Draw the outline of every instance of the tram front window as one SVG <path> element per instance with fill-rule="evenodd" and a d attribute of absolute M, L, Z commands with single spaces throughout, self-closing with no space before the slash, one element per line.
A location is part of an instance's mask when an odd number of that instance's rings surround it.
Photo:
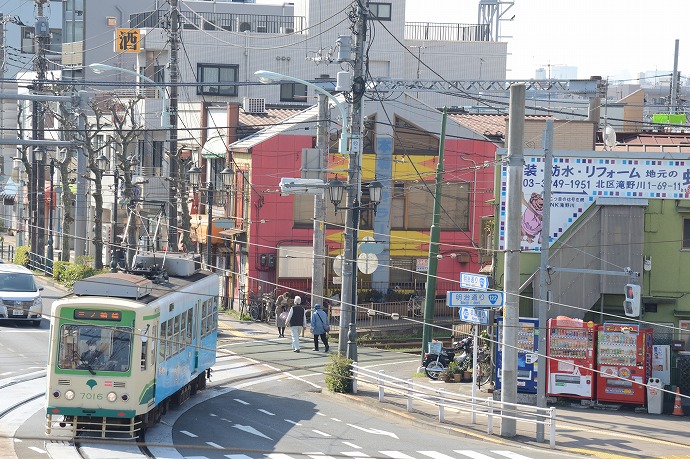
<path fill-rule="evenodd" d="M 88 370 L 92 373 L 99 371 L 106 371 L 125 372 L 129 371 L 131 364 L 132 342 L 132 329 L 128 327 L 97 327 L 89 325 L 80 325 L 72 324 L 63 326 L 60 335 L 58 367 L 62 369 L 77 369 Z"/>

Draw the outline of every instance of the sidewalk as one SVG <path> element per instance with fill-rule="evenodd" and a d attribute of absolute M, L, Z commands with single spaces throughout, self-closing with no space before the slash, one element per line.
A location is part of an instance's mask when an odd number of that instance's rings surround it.
<path fill-rule="evenodd" d="M 633 407 L 623 406 L 614 412 L 609 404 L 598 408 L 582 406 L 577 399 L 573 403 L 563 402 L 556 406 L 556 447 L 554 455 L 559 451 L 604 459 L 627 458 L 690 459 L 690 420 L 689 416 L 656 415 L 635 411 Z M 323 393 L 336 397 L 343 397 L 360 408 L 417 424 L 422 428 L 446 431 L 459 438 L 470 438 L 499 443 L 517 442 L 530 447 L 551 451 L 549 447 L 549 432 L 547 427 L 544 444 L 535 441 L 535 428 L 534 424 L 517 423 L 517 435 L 512 438 L 500 437 L 500 419 L 494 419 L 494 435 L 488 435 L 486 417 L 477 415 L 476 425 L 471 423 L 471 415 L 445 408 L 445 422 L 439 424 L 437 407 L 414 400 L 412 412 L 407 412 L 407 398 L 387 390 L 383 402 L 379 402 L 377 387 L 359 380 L 357 394 L 332 394 L 324 388 Z M 446 383 L 433 381 L 416 373 L 419 365 L 419 357 L 395 351 L 358 347 L 358 353 L 360 366 L 375 371 L 384 370 L 385 374 L 403 380 L 412 379 L 415 384 L 426 385 L 431 388 L 471 396 L 472 383 Z M 253 322 L 250 327 L 256 331 L 251 334 L 255 338 L 264 334 L 273 337 L 273 326 Z M 221 321 L 224 327 L 234 328 L 238 326 L 238 321 L 221 312 Z M 476 396 L 484 399 L 493 396 L 483 387 Z M 381 353 L 386 353 L 386 358 L 381 358 Z M 333 342 L 332 350 L 338 346 Z"/>

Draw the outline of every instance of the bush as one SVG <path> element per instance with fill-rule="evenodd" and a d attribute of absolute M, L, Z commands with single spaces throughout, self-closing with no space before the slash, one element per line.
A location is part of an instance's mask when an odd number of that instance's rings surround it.
<path fill-rule="evenodd" d="M 98 273 L 91 265 L 92 259 L 87 256 L 79 256 L 75 263 L 67 262 L 56 262 L 53 269 L 55 281 L 68 288 L 72 288 L 75 282 L 82 279 L 90 277 Z"/>
<path fill-rule="evenodd" d="M 14 259 L 13 263 L 27 267 L 28 267 L 29 263 L 29 258 L 30 246 L 21 246 L 16 248 Z"/>
<path fill-rule="evenodd" d="M 351 393 L 353 385 L 352 368 L 353 360 L 350 359 L 338 353 L 335 353 L 330 355 L 331 362 L 325 366 L 325 382 L 328 389 L 333 392 L 340 393 Z"/>

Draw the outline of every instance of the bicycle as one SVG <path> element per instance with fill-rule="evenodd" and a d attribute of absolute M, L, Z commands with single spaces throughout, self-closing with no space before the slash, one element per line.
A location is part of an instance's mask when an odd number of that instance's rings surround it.
<path fill-rule="evenodd" d="M 414 317 L 418 318 L 423 316 L 422 307 L 423 297 L 413 293 L 410 297 L 408 301 L 407 308 L 408 317 Z"/>
<path fill-rule="evenodd" d="M 493 364 L 490 351 L 488 348 L 483 347 L 478 349 L 477 360 L 477 374 L 476 378 L 477 384 L 480 389 L 482 385 L 488 384 L 492 381 L 493 373 Z"/>
<path fill-rule="evenodd" d="M 275 320 L 276 315 L 275 294 L 275 288 L 274 291 L 269 293 L 264 293 L 261 298 L 263 305 L 265 314 L 264 315 L 265 320 L 267 323 L 271 323 L 271 321 Z"/>
<path fill-rule="evenodd" d="M 260 321 L 262 319 L 263 311 L 263 303 L 258 295 L 250 292 L 249 297 L 250 297 L 249 314 L 252 320 L 256 321 Z"/>

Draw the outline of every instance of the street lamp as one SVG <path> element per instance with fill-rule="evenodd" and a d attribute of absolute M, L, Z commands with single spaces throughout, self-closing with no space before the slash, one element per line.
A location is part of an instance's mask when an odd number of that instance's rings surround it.
<path fill-rule="evenodd" d="M 349 127 L 349 120 L 345 108 L 336 97 L 316 84 L 294 77 L 264 70 L 259 70 L 254 73 L 262 84 L 269 84 L 278 81 L 285 80 L 295 82 L 310 87 L 315 91 L 329 98 L 340 112 L 343 121 L 341 134 L 338 151 L 342 154 L 347 153 L 347 131 Z"/>
<path fill-rule="evenodd" d="M 112 273 L 117 272 L 117 252 L 116 247 L 117 231 L 118 209 L 119 176 L 117 167 L 115 167 L 112 174 L 105 173 L 109 164 L 109 160 L 103 153 L 96 159 L 96 163 L 101 172 L 101 176 L 114 176 L 114 196 L 112 212 L 111 235 L 112 233 L 110 251 L 111 254 L 110 267 Z"/>
<path fill-rule="evenodd" d="M 194 190 L 201 191 L 206 191 L 207 195 L 207 214 L 208 214 L 206 243 L 207 247 L 207 266 L 210 270 L 211 264 L 212 251 L 211 244 L 212 222 L 213 191 L 213 184 L 210 180 L 207 184 L 206 189 L 200 188 L 201 169 L 195 165 L 188 171 L 190 182 Z M 225 183 L 225 175 L 224 177 L 224 185 Z"/>
<path fill-rule="evenodd" d="M 88 65 L 94 72 L 101 73 L 107 70 L 114 70 L 134 75 L 146 81 L 155 85 L 160 94 L 162 101 L 161 127 L 168 130 L 174 126 L 170 122 L 170 114 L 167 109 L 166 95 L 164 89 L 153 80 L 146 76 L 137 72 L 125 68 L 117 67 L 101 63 L 93 63 Z"/>

